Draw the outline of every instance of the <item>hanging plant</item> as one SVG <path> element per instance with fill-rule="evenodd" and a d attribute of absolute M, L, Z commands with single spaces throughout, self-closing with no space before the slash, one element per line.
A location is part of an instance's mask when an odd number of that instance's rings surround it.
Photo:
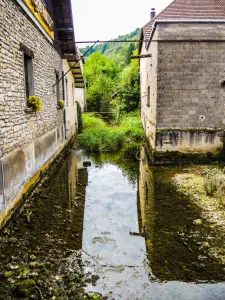
<path fill-rule="evenodd" d="M 65 104 L 63 100 L 58 100 L 57 105 L 58 103 L 58 108 L 63 109 L 64 109 Z"/>
<path fill-rule="evenodd" d="M 42 100 L 37 96 L 31 96 L 27 98 L 27 103 L 28 107 L 33 108 L 34 111 L 37 112 L 41 111 L 43 104 L 42 105 Z"/>

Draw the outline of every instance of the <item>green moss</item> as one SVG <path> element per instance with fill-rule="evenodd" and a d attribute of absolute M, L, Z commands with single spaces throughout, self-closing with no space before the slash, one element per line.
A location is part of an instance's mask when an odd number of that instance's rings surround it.
<path fill-rule="evenodd" d="M 221 157 L 217 155 L 213 155 L 212 153 L 185 153 L 177 151 L 155 151 L 155 164 L 162 164 L 183 165 L 188 164 L 186 165 L 193 164 L 209 164 L 215 161 L 224 159 L 224 157 Z"/>
<path fill-rule="evenodd" d="M 29 296 L 32 292 L 33 294 L 34 288 L 36 286 L 36 282 L 32 279 L 27 279 L 23 281 L 18 283 L 17 286 L 17 294 L 23 296 Z"/>
<path fill-rule="evenodd" d="M 5 273 L 5 277 L 8 278 L 12 277 L 13 273 L 12 271 L 8 271 L 6 272 Z"/>
<path fill-rule="evenodd" d="M 215 133 L 216 133 L 224 130 L 220 129 L 216 129 L 200 128 L 178 128 L 180 129 L 176 128 L 162 128 L 164 129 L 160 129 L 156 130 L 157 135 L 158 133 L 171 132 L 171 131 L 178 132 L 193 132 L 191 133 L 198 132 Z"/>

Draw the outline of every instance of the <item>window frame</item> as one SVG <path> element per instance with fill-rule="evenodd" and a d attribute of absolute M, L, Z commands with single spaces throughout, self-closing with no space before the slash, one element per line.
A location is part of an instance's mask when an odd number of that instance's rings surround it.
<path fill-rule="evenodd" d="M 55 71 L 55 75 L 56 83 L 56 97 L 57 103 L 59 99 L 60 101 L 60 83 L 59 85 L 60 81 L 60 78 L 59 73 L 56 69 Z"/>
<path fill-rule="evenodd" d="M 69 79 L 65 78 L 65 94 L 66 106 L 69 106 L 68 99 L 68 80 Z"/>
<path fill-rule="evenodd" d="M 22 44 L 20 44 L 20 51 L 24 52 L 23 53 L 23 62 L 24 80 L 25 98 L 27 101 L 27 98 L 34 95 L 34 72 L 33 63 L 34 55 L 33 51 L 32 51 L 24 45 Z"/>
<path fill-rule="evenodd" d="M 151 99 L 150 95 L 151 91 L 150 85 L 148 85 L 147 90 L 147 100 L 146 104 L 149 108 L 150 106 L 150 97 Z"/>

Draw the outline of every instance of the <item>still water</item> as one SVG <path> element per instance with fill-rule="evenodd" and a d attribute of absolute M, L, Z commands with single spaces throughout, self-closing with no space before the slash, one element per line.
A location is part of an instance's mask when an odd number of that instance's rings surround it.
<path fill-rule="evenodd" d="M 202 246 L 212 234 L 210 224 L 204 223 L 198 226 L 194 225 L 193 221 L 200 218 L 200 210 L 186 197 L 177 193 L 170 180 L 179 169 L 168 167 L 149 167 L 144 150 L 142 149 L 139 157 L 127 155 L 126 151 L 114 155 L 110 154 L 88 156 L 81 151 L 71 151 L 66 158 L 43 182 L 11 221 L 2 231 L 0 237 L 0 299 L 83 299 L 84 294 L 91 292 L 99 293 L 106 299 L 207 299 L 225 299 L 225 267 L 215 258 L 209 257 L 207 249 Z M 222 247 L 224 242 L 219 233 L 215 232 L 214 246 Z"/>

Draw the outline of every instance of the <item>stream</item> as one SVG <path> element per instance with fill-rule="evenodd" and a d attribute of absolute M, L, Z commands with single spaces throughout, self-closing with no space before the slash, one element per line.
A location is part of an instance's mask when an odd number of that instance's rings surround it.
<path fill-rule="evenodd" d="M 66 157 L 53 171 L 48 173 L 23 206 L 16 212 L 7 225 L 0 231 L 0 299 L 97 299 L 97 293 L 105 299 L 139 300 L 156 299 L 189 299 L 194 300 L 225 299 L 225 265 L 215 257 L 210 257 L 206 245 L 211 236 L 215 237 L 212 242 L 215 247 L 225 248 L 220 232 L 212 232 L 212 227 L 206 222 L 196 225 L 194 221 L 201 218 L 200 208 L 193 204 L 188 197 L 178 193 L 170 180 L 182 167 L 149 167 L 144 149 L 141 148 L 140 154 L 129 155 L 128 151 L 124 150 L 114 154 L 107 153 L 95 155 L 87 155 L 81 150 L 71 150 Z"/>

